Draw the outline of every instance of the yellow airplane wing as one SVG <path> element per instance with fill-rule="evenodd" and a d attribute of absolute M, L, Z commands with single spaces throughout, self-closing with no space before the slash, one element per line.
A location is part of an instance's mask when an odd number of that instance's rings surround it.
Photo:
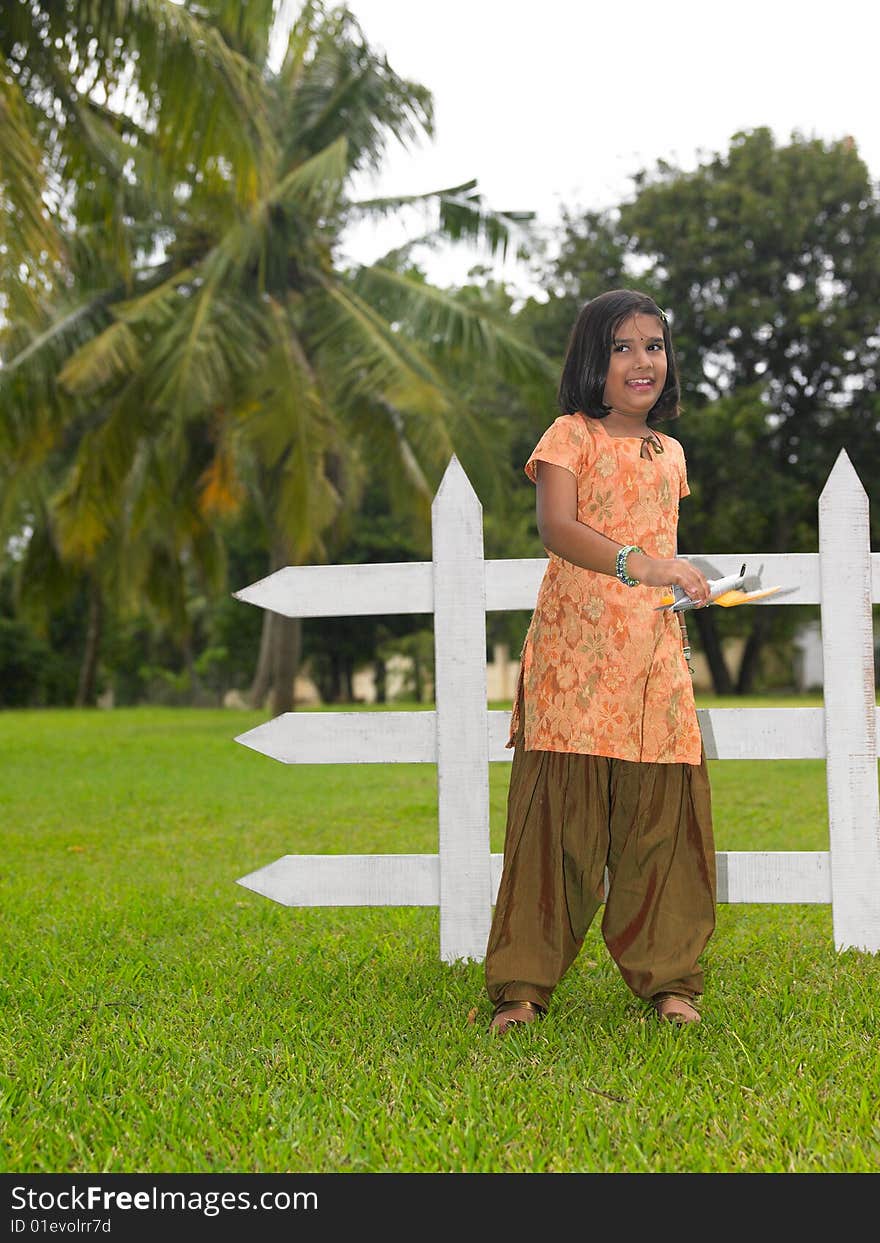
<path fill-rule="evenodd" d="M 712 603 L 727 607 L 733 607 L 771 595 L 780 590 L 780 586 L 746 592 L 739 590 L 732 590 L 724 593 L 716 598 Z"/>

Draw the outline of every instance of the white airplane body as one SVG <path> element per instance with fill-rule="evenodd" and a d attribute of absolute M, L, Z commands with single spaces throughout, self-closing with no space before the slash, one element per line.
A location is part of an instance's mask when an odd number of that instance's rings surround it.
<path fill-rule="evenodd" d="M 779 586 L 747 592 L 742 590 L 745 579 L 745 563 L 738 574 L 729 575 L 716 580 L 707 580 L 710 588 L 709 603 L 715 603 L 728 608 L 767 596 L 781 590 Z M 673 586 L 673 595 L 664 599 L 657 609 L 668 609 L 673 612 L 680 612 L 696 608 L 696 604 L 681 587 Z"/>

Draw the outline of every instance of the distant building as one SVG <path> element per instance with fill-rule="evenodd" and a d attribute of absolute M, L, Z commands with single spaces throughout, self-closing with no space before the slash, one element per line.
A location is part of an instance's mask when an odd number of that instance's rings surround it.
<path fill-rule="evenodd" d="M 796 689 L 802 693 L 823 688 L 823 660 L 820 622 L 817 620 L 806 623 L 797 631 L 793 640 L 794 654 L 794 677 Z"/>
<path fill-rule="evenodd" d="M 771 669 L 773 684 L 790 685 L 797 694 L 821 691 L 823 687 L 823 663 L 820 622 L 816 620 L 804 624 L 797 631 L 791 643 L 791 665 L 782 653 L 776 656 Z M 487 699 L 491 702 L 511 702 L 516 692 L 520 661 L 511 657 L 506 644 L 495 644 L 492 658 L 487 664 Z M 395 655 L 388 660 L 386 670 L 386 694 L 391 703 L 397 698 L 412 698 L 412 659 L 403 655 Z M 355 702 L 371 703 L 376 701 L 374 669 L 367 665 L 354 674 L 353 685 Z M 298 704 L 321 704 L 317 685 L 310 679 L 307 667 L 298 674 L 295 685 L 295 699 Z M 707 661 L 701 652 L 695 650 L 692 657 L 694 669 L 693 685 L 696 691 L 712 693 L 713 685 Z M 736 668 L 741 657 L 744 639 L 731 637 L 723 645 L 729 668 Z M 238 692 L 229 692 L 225 700 L 230 707 L 246 707 L 246 699 Z M 880 632 L 875 641 L 875 669 L 880 670 Z M 423 693 L 430 699 L 434 688 L 427 677 Z"/>

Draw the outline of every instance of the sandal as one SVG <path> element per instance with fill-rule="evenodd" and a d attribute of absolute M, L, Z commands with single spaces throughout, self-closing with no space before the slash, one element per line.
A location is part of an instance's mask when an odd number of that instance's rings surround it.
<path fill-rule="evenodd" d="M 701 1022 L 701 1016 L 694 1003 L 692 998 L 672 993 L 660 993 L 651 998 L 651 1003 L 657 1016 L 660 1020 L 682 1025 Z M 671 1002 L 676 1002 L 686 1007 L 686 1010 L 672 1009 L 667 1005 Z"/>
<path fill-rule="evenodd" d="M 492 1019 L 489 1026 L 488 1031 L 503 1034 L 511 1027 L 518 1026 L 527 1026 L 536 1020 L 544 1017 L 546 1010 L 538 1004 L 525 1000 L 513 1000 L 499 1003 L 494 1009 Z M 525 1009 L 534 1013 L 534 1017 L 529 1019 L 521 1018 L 509 1018 L 502 1024 L 495 1024 L 495 1019 L 500 1015 L 513 1009 Z"/>

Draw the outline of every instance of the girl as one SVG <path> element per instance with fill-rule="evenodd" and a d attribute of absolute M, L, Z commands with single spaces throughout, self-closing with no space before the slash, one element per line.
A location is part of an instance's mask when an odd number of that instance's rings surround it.
<path fill-rule="evenodd" d="M 543 435 L 524 468 L 537 488 L 537 527 L 549 559 L 525 642 L 508 746 L 514 748 L 502 873 L 485 959 L 486 987 L 494 1009 L 490 1032 L 531 1021 L 546 1014 L 553 990 L 575 958 L 603 899 L 602 937 L 628 987 L 666 1020 L 697 1023 L 704 978 L 697 961 L 715 927 L 716 893 L 710 791 L 679 615 L 658 608 L 665 591 L 675 583 L 702 607 L 710 597 L 707 580 L 696 566 L 676 556 L 678 501 L 689 493 L 681 443 L 655 430 L 654 423 L 678 417 L 680 389 L 667 317 L 649 296 L 632 290 L 609 290 L 585 304 L 570 336 L 557 395 L 562 414 Z"/>

